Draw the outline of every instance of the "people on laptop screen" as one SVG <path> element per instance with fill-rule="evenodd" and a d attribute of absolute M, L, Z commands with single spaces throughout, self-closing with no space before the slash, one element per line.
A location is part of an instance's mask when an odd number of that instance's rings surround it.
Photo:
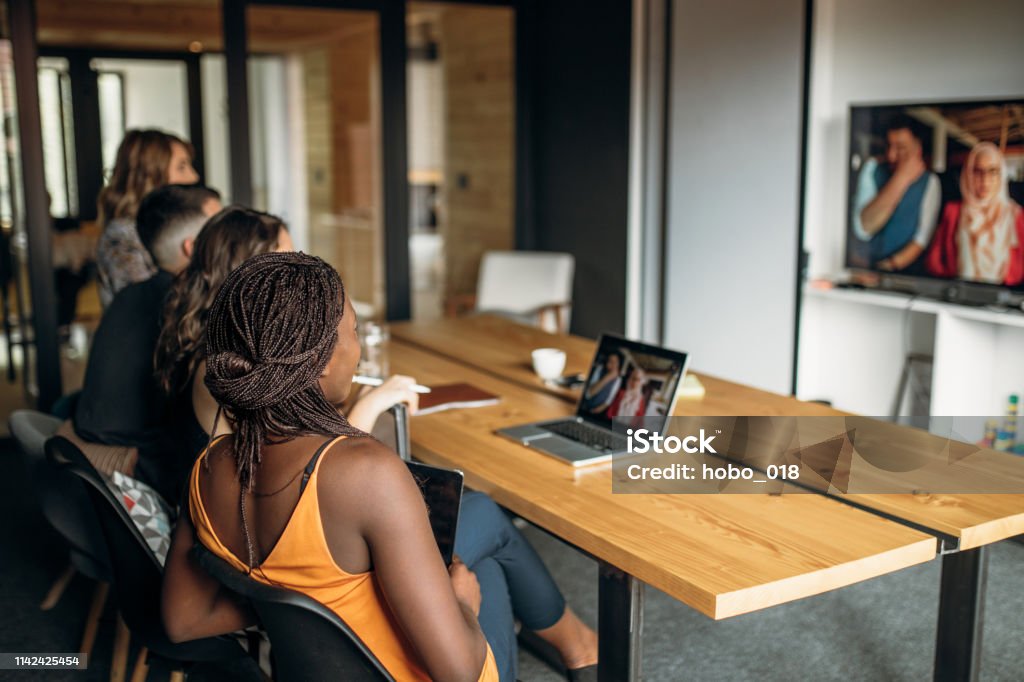
<path fill-rule="evenodd" d="M 603 358 L 603 364 L 595 367 L 589 379 L 583 398 L 583 408 L 594 414 L 599 414 L 607 410 L 617 395 L 621 384 L 623 357 L 619 351 L 611 351 Z"/>
<path fill-rule="evenodd" d="M 629 425 L 638 426 L 644 416 L 664 415 L 671 403 L 675 387 L 675 376 L 679 369 L 679 365 L 664 359 L 622 348 L 601 348 L 582 397 L 582 409 L 596 418 L 610 420 L 617 418 L 631 421 Z"/>

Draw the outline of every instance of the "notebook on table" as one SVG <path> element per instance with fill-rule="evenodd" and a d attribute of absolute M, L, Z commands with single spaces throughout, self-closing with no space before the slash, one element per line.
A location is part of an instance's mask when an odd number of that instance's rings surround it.
<path fill-rule="evenodd" d="M 463 472 L 456 470 L 451 470 L 410 461 L 406 463 L 424 498 L 428 511 L 430 524 L 439 549 L 446 566 L 450 566 L 454 553 L 454 547 L 463 490 Z"/>
<path fill-rule="evenodd" d="M 424 415 L 451 409 L 482 407 L 496 404 L 500 401 L 498 396 L 466 383 L 449 384 L 430 386 L 431 392 L 420 395 L 417 415 Z"/>
<path fill-rule="evenodd" d="M 657 431 L 662 431 L 672 412 L 688 362 L 687 354 L 606 334 L 601 338 L 577 406 L 575 417 L 528 424 L 497 430 L 497 434 L 576 466 L 604 462 L 628 450 L 626 435 L 613 432 L 613 419 L 617 418 L 629 425 L 649 424 L 651 420 L 658 423 Z"/>

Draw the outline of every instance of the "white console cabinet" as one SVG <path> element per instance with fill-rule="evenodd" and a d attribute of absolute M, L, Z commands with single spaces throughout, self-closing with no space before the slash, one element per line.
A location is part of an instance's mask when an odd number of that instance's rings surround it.
<path fill-rule="evenodd" d="M 827 399 L 837 408 L 871 416 L 885 416 L 891 412 L 905 356 L 911 351 L 934 356 L 930 381 L 912 381 L 901 407 L 901 414 L 909 414 L 912 391 L 927 391 L 931 416 L 1003 416 L 1010 393 L 1024 394 L 1024 313 L 958 305 L 896 293 L 862 290 L 820 289 L 807 285 L 804 290 L 799 341 L 797 395 L 804 400 Z M 970 433 L 971 438 L 981 438 L 981 433 Z"/>

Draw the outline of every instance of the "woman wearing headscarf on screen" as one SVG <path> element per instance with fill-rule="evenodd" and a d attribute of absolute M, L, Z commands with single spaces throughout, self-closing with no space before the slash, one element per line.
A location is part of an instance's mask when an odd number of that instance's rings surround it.
<path fill-rule="evenodd" d="M 1005 159 L 997 146 L 990 142 L 981 142 L 973 147 L 961 172 L 960 185 L 962 200 L 947 202 L 926 262 L 928 272 L 936 276 L 1012 286 L 1020 285 L 1024 279 L 1024 210 L 1009 197 Z"/>
<path fill-rule="evenodd" d="M 648 384 L 648 378 L 646 372 L 638 366 L 632 370 L 627 380 L 625 388 L 621 389 L 608 409 L 606 414 L 610 418 L 631 419 L 630 426 L 636 428 L 642 425 L 646 411 L 649 395 L 645 390 Z"/>

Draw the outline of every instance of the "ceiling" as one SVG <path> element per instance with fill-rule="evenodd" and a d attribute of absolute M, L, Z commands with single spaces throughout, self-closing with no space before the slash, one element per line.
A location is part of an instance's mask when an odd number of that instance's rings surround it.
<path fill-rule="evenodd" d="M 124 50 L 219 51 L 223 49 L 221 29 L 221 2 L 215 0 L 36 0 L 39 44 L 43 46 L 86 47 Z M 249 49 L 254 52 L 284 52 L 311 49 L 329 44 L 350 35 L 376 29 L 378 16 L 374 12 L 309 8 L 255 7 L 248 11 Z"/>

